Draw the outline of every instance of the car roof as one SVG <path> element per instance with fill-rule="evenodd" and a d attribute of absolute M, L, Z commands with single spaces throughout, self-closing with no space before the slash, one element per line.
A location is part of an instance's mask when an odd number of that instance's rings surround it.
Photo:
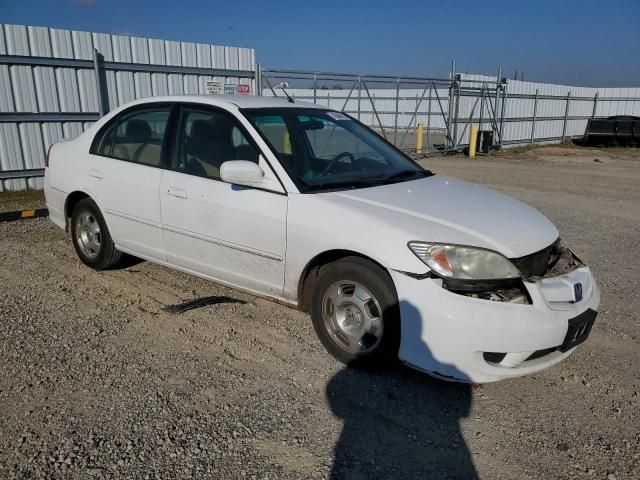
<path fill-rule="evenodd" d="M 309 108 L 328 109 L 328 107 L 308 102 L 299 101 L 289 102 L 286 98 L 269 96 L 228 95 L 214 94 L 208 95 L 175 95 L 155 97 L 150 97 L 131 102 L 133 104 L 137 104 L 172 101 L 209 104 L 218 106 L 223 105 L 231 105 L 240 108 Z"/>

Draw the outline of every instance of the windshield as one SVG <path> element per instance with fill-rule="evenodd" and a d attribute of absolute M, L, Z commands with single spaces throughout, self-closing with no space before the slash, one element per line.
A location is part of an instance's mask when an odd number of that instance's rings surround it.
<path fill-rule="evenodd" d="M 302 193 L 342 189 L 361 188 L 415 179 L 432 174 L 425 170 L 374 132 L 357 121 L 340 112 L 303 108 L 246 109 L 242 111 L 265 139 Z"/>

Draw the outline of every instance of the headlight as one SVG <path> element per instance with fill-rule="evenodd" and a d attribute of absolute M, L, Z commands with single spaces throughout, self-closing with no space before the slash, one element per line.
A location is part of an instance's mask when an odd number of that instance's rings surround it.
<path fill-rule="evenodd" d="M 408 245 L 415 255 L 440 276 L 447 278 L 463 280 L 489 280 L 512 279 L 521 277 L 519 270 L 505 257 L 495 252 L 484 249 L 464 246 L 418 242 L 410 242 Z"/>

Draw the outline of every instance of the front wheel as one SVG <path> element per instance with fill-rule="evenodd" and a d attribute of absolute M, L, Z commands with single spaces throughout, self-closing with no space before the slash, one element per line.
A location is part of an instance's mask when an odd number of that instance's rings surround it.
<path fill-rule="evenodd" d="M 315 331 L 325 348 L 338 360 L 348 365 L 365 368 L 376 368 L 395 361 L 399 345 L 400 331 L 398 301 L 393 283 L 387 272 L 376 264 L 359 257 L 349 257 L 322 267 L 319 272 L 311 302 L 310 312 Z"/>

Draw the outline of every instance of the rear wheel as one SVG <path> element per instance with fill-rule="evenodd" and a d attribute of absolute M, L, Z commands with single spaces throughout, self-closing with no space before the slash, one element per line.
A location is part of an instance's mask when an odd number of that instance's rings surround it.
<path fill-rule="evenodd" d="M 122 261 L 123 253 L 116 249 L 103 218 L 96 204 L 90 198 L 85 198 L 77 203 L 72 213 L 71 228 L 72 240 L 77 254 L 83 263 L 92 268 L 99 270 L 114 268 Z"/>
<path fill-rule="evenodd" d="M 348 365 L 365 368 L 378 367 L 396 360 L 399 343 L 400 332 L 398 303 L 393 283 L 387 272 L 376 264 L 359 257 L 349 257 L 320 268 L 312 297 L 310 311 L 315 331 L 325 347 L 335 358 Z"/>

